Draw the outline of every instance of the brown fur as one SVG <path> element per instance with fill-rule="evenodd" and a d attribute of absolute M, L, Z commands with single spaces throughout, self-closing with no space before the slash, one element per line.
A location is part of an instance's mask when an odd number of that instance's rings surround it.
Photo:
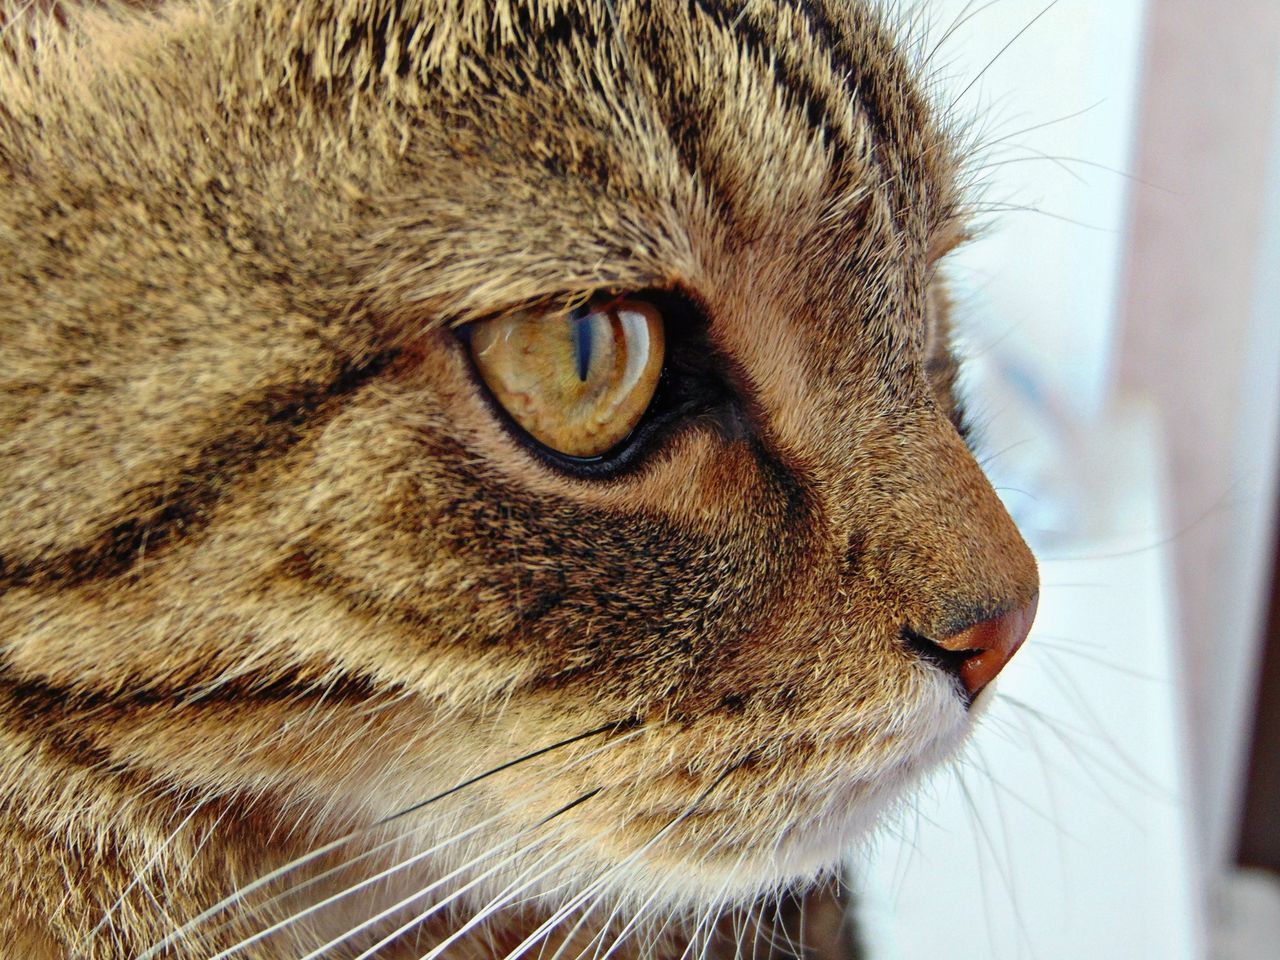
<path fill-rule="evenodd" d="M 646 903 L 666 925 L 633 927 L 624 950 L 680 953 L 705 911 L 748 905 L 819 876 L 917 773 L 952 752 L 971 724 L 953 681 L 902 643 L 903 629 L 937 638 L 1034 595 L 1035 564 L 957 432 L 936 257 L 964 227 L 954 153 L 889 33 L 864 3 L 236 0 L 41 16 L 12 7 L 0 53 L 0 886 L 0 943 L 31 959 L 134 957 L 252 878 L 355 828 L 358 838 L 288 880 L 348 858 L 412 824 L 422 832 L 286 902 L 293 910 L 488 817 L 501 819 L 405 874 L 235 954 L 252 958 L 297 956 L 519 830 L 577 852 L 522 895 L 526 901 L 456 943 L 450 956 L 503 956 L 570 894 L 635 855 L 601 890 L 610 899 L 572 935 L 590 944 Z M 700 307 L 732 396 L 658 438 L 633 469 L 603 480 L 567 476 L 533 456 L 495 417 L 450 326 L 519 306 L 591 291 L 680 290 Z M 378 956 L 416 958 L 535 861 L 528 854 Z M 164 955 L 210 956 L 267 925 L 241 908 L 195 928 Z M 518 765 L 381 829 L 370 823 L 499 764 L 597 727 L 606 731 Z M 530 825 L 580 798 L 544 828 Z"/>

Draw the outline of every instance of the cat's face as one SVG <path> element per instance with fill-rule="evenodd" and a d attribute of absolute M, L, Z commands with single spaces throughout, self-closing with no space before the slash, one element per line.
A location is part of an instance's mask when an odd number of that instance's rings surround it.
<path fill-rule="evenodd" d="M 18 375 L 76 400 L 2 411 L 24 461 L 44 471 L 44 500 L 6 490 L 7 626 L 17 628 L 10 669 L 58 688 L 89 690 L 116 712 L 97 735 L 113 755 L 170 778 L 311 804 L 310 810 L 387 812 L 488 767 L 598 727 L 609 731 L 473 787 L 472 811 L 512 811 L 495 832 L 530 823 L 583 796 L 555 825 L 580 846 L 579 876 L 626 861 L 691 894 L 757 890 L 825 864 L 904 784 L 959 745 L 972 721 L 966 688 L 920 646 L 1034 602 L 1034 562 L 957 430 L 938 259 L 964 234 L 952 153 L 887 35 L 863 5 L 618 4 L 413 12 L 369 13 L 362 4 L 235 4 L 235 16 L 190 13 L 132 42 L 134 81 L 83 81 L 85 104 L 64 104 L 70 130 L 134 90 L 96 141 L 20 142 L 23 161 L 71 171 L 58 191 L 110 198 L 110 210 L 69 219 L 40 205 L 39 186 L 21 185 L 8 202 L 38 229 L 54 220 L 71 252 L 16 245 L 42 282 L 39 314 L 56 322 L 12 335 L 5 359 Z M 617 457 L 586 467 L 547 454 L 510 419 L 475 369 L 466 325 L 526 308 L 555 309 L 593 294 L 646 298 L 666 333 L 664 392 Z M 11 270 L 0 286 L 12 303 L 24 296 Z"/>

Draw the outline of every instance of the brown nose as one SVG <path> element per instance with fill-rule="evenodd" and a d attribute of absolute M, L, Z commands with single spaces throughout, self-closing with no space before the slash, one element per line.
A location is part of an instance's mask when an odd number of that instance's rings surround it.
<path fill-rule="evenodd" d="M 927 639 L 928 643 L 947 653 L 928 658 L 954 673 L 960 680 L 971 700 L 994 679 L 1014 655 L 1028 636 L 1036 614 L 1038 599 L 1038 594 L 1024 605 L 995 617 L 976 623 L 942 639 Z"/>

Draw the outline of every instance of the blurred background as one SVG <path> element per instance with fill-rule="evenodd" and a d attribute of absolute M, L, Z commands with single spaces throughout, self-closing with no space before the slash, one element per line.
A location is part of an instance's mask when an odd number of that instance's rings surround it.
<path fill-rule="evenodd" d="M 971 408 L 979 427 L 987 469 L 1042 561 L 1042 610 L 1031 640 L 1001 679 L 1000 694 L 959 766 L 936 776 L 859 861 L 865 927 L 875 958 L 1094 960 L 1275 960 L 1280 954 L 1280 593 L 1276 587 L 1277 450 L 1280 446 L 1280 0 L 925 0 L 904 12 L 943 102 L 973 122 L 975 194 L 983 233 L 952 265 Z"/>

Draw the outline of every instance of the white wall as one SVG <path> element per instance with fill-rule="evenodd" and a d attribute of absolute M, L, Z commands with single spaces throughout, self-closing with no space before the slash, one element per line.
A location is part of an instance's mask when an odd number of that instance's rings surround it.
<path fill-rule="evenodd" d="M 1261 591 L 1268 569 L 1275 480 L 1277 365 L 1280 361 L 1280 293 L 1274 273 L 1280 261 L 1280 206 L 1276 199 L 1276 79 L 1280 72 L 1280 2 L 1261 0 L 1206 3 L 1201 0 L 1152 0 L 1136 172 L 1155 187 L 1135 190 L 1123 311 L 1122 381 L 1156 397 L 1169 441 L 1177 592 L 1184 629 L 1200 831 L 1208 871 L 1217 871 L 1234 854 L 1243 752 L 1261 632 Z"/>
<path fill-rule="evenodd" d="M 1042 0 L 1005 0 L 990 5 L 962 0 L 933 0 L 929 5 L 936 38 L 959 24 L 930 61 L 942 84 L 941 96 L 959 118 L 974 118 L 979 132 L 979 175 L 988 185 L 978 196 L 994 212 L 979 219 L 993 224 L 989 237 L 959 254 L 959 276 L 984 313 L 981 336 L 1001 338 L 1001 353 L 1012 362 L 1025 364 L 1053 402 L 1077 420 L 1097 417 L 1105 404 L 1114 361 L 1119 280 L 1130 183 L 1120 172 L 1129 169 L 1140 71 L 1144 0 L 1063 0 L 1051 8 Z"/>

